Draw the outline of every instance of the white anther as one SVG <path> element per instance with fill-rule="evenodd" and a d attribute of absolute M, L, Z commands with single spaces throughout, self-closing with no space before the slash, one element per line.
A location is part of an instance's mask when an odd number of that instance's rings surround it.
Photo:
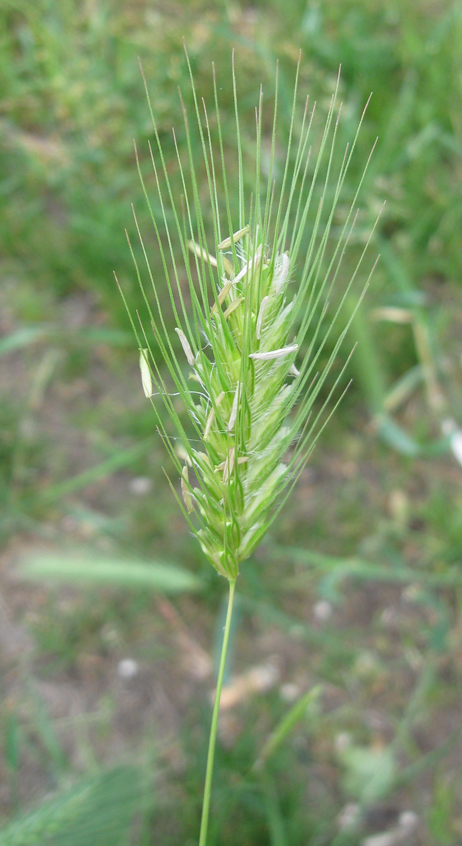
<path fill-rule="evenodd" d="M 256 328 L 256 338 L 259 340 L 261 336 L 261 331 L 263 318 L 267 303 L 268 303 L 269 297 L 265 296 L 262 301 L 260 307 L 257 319 Z"/>
<path fill-rule="evenodd" d="M 151 397 L 153 392 L 152 389 L 152 378 L 150 369 L 147 361 L 148 349 L 140 349 L 139 366 L 140 366 L 141 376 L 142 385 L 144 393 L 147 398 Z"/>
<path fill-rule="evenodd" d="M 228 424 L 227 431 L 231 432 L 234 426 L 236 420 L 239 400 L 240 388 L 240 383 L 238 380 L 234 396 L 231 412 Z"/>
<path fill-rule="evenodd" d="M 217 297 L 217 302 L 214 303 L 211 309 L 211 313 L 213 314 L 217 313 L 218 309 L 217 303 L 222 305 L 228 294 L 233 286 L 234 280 L 227 280 Z"/>
<path fill-rule="evenodd" d="M 255 253 L 254 257 L 248 261 L 237 275 L 233 281 L 236 283 L 246 276 L 246 274 L 252 270 L 255 271 L 260 261 L 262 252 L 262 245 L 260 244 Z"/>
<path fill-rule="evenodd" d="M 235 458 L 235 448 L 231 447 L 229 451 L 226 459 L 223 465 L 223 482 L 227 481 L 232 473 L 234 468 Z"/>
<path fill-rule="evenodd" d="M 227 258 L 226 256 L 222 256 L 223 266 L 226 273 L 227 273 L 229 277 L 234 278 L 235 274 L 234 268 L 232 264 Z"/>
<path fill-rule="evenodd" d="M 241 296 L 235 300 L 231 303 L 225 311 L 223 316 L 226 320 L 228 318 L 230 314 L 238 308 L 244 299 L 244 298 L 245 297 Z"/>
<path fill-rule="evenodd" d="M 176 332 L 179 338 L 184 352 L 189 365 L 193 367 L 195 364 L 196 360 L 189 343 L 183 331 L 179 328 L 175 328 L 175 332 Z"/>
<path fill-rule="evenodd" d="M 189 249 L 199 258 L 203 259 L 209 263 L 212 267 L 217 267 L 217 262 L 216 258 L 211 255 L 203 248 L 195 242 L 190 239 L 187 243 Z"/>
<path fill-rule="evenodd" d="M 215 409 L 213 406 L 207 418 L 206 423 L 204 430 L 204 439 L 206 440 L 210 432 L 213 421 L 215 417 Z M 221 392 L 216 400 L 215 406 L 218 407 L 225 395 L 225 393 Z"/>
<path fill-rule="evenodd" d="M 218 296 L 218 301 L 220 305 L 222 304 L 233 285 L 233 281 L 232 280 L 228 280 L 220 292 Z"/>
<path fill-rule="evenodd" d="M 184 445 L 180 442 L 176 442 L 174 448 L 175 453 L 179 460 L 187 463 L 189 467 L 192 467 L 192 463 L 189 454 L 186 449 Z"/>
<path fill-rule="evenodd" d="M 236 243 L 245 235 L 249 232 L 249 225 L 247 224 L 246 226 L 234 233 L 233 233 L 232 237 L 228 237 L 218 244 L 218 248 L 220 251 L 225 250 L 230 248 L 232 243 Z"/>
<path fill-rule="evenodd" d="M 253 353 L 249 354 L 249 358 L 259 361 L 271 360 L 284 357 L 298 350 L 298 344 L 294 344 L 283 348 L 266 352 L 261 352 Z"/>

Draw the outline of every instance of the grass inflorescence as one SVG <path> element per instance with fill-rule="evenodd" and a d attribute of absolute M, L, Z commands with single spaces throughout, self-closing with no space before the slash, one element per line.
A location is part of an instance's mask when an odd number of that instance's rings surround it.
<path fill-rule="evenodd" d="M 237 139 L 237 202 L 233 202 L 223 145 L 216 78 L 214 73 L 214 120 L 217 138 L 212 138 L 211 119 L 203 100 L 201 111 L 192 73 L 190 77 L 202 150 L 204 180 L 207 185 L 214 248 L 210 248 L 200 176 L 191 152 L 189 121 L 184 111 L 186 147 L 189 152 L 187 169 L 177 148 L 183 193 L 181 199 L 173 196 L 153 112 L 156 147 L 150 150 L 165 233 L 161 233 L 154 213 L 152 217 L 176 331 L 164 313 L 162 286 L 151 271 L 147 248 L 138 225 L 137 229 L 154 297 L 153 308 L 134 249 L 132 253 L 153 331 L 132 320 L 139 343 L 142 387 L 158 412 L 158 425 L 181 481 L 181 507 L 205 554 L 219 573 L 234 582 L 241 562 L 253 552 L 299 475 L 325 421 L 323 415 L 342 376 L 343 367 L 326 394 L 320 394 L 352 320 L 344 322 L 325 356 L 327 340 L 332 335 L 369 243 L 344 289 L 333 315 L 328 313 L 327 300 L 341 273 L 342 260 L 357 219 L 356 194 L 333 248 L 328 252 L 329 238 L 345 176 L 354 151 L 356 137 L 346 149 L 334 177 L 337 133 L 341 110 L 334 91 L 316 155 L 312 145 L 315 104 L 310 108 L 308 99 L 299 123 L 298 139 L 294 141 L 299 64 L 296 73 L 290 129 L 283 161 L 281 186 L 275 180 L 278 93 L 276 80 L 270 154 L 265 180 L 262 176 L 262 89 L 256 110 L 255 183 L 247 198 L 244 182 L 237 91 L 233 60 L 233 84 Z M 184 270 L 176 265 L 172 245 L 172 219 L 184 261 Z M 173 440 L 157 407 L 157 395 L 174 425 Z M 150 209 L 148 188 L 137 152 L 139 172 Z M 175 401 L 178 394 L 189 419 L 187 427 Z M 234 220 L 230 208 L 238 207 L 238 220 Z"/>

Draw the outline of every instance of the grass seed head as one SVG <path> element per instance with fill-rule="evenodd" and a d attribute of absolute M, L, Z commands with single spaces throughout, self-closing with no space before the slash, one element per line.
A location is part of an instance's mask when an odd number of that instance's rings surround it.
<path fill-rule="evenodd" d="M 180 477 L 181 498 L 175 494 L 202 549 L 218 572 L 234 582 L 241 563 L 257 546 L 304 465 L 324 422 L 321 414 L 331 398 L 340 375 L 319 412 L 311 412 L 344 339 L 350 320 L 335 334 L 328 352 L 323 351 L 356 275 L 356 268 L 333 318 L 326 322 L 325 301 L 338 275 L 344 251 L 356 220 L 353 201 L 342 231 L 327 259 L 326 245 L 345 175 L 356 141 L 347 148 L 335 180 L 332 172 L 338 121 L 334 120 L 335 96 L 328 112 L 317 159 L 307 180 L 312 119 L 305 110 L 297 143 L 293 137 L 298 68 L 280 197 L 276 203 L 274 182 L 277 97 L 276 93 L 270 163 L 266 189 L 261 189 L 261 100 L 257 111 L 256 182 L 246 216 L 244 174 L 236 87 L 233 75 L 238 153 L 238 221 L 233 225 L 216 84 L 214 80 L 217 135 L 214 148 L 207 112 L 200 112 L 192 74 L 191 81 L 211 206 L 214 249 L 209 253 L 188 120 L 185 114 L 189 179 L 178 151 L 178 160 L 183 189 L 182 215 L 177 208 L 152 110 L 157 155 L 151 154 L 169 248 L 168 255 L 155 215 L 151 214 L 165 276 L 164 292 L 151 270 L 146 249 L 135 219 L 155 302 L 153 310 L 135 256 L 132 252 L 159 353 L 153 354 L 148 334 L 133 323 L 139 341 L 142 383 L 146 396 L 153 396 L 153 384 L 174 427 L 177 442 L 175 448 L 157 402 L 158 426 Z M 182 250 L 189 287 L 190 307 L 186 303 L 172 249 L 171 218 Z M 178 356 L 165 313 L 165 296 L 169 301 L 182 354 Z M 316 189 L 318 206 L 309 238 L 304 240 L 310 208 Z M 181 396 L 189 425 L 172 398 L 174 394 Z M 219 170 L 214 159 L 216 151 L 221 161 L 222 199 L 218 192 Z M 172 212 L 166 213 L 161 174 Z M 168 391 L 163 375 L 166 369 L 175 389 Z M 138 162 L 140 176 L 148 203 L 150 197 Z M 289 163 L 292 162 L 292 178 L 288 181 Z M 297 285 L 290 282 L 297 270 Z"/>
<path fill-rule="evenodd" d="M 203 522 L 199 537 L 203 550 L 219 571 L 232 580 L 237 576 L 240 562 L 249 555 L 258 541 L 257 530 L 267 522 L 269 511 L 283 488 L 290 467 L 282 461 L 292 434 L 284 425 L 290 410 L 295 381 L 289 372 L 299 347 L 293 341 L 294 329 L 286 306 L 287 279 L 277 291 L 274 281 L 276 262 L 271 262 L 267 248 L 247 237 L 248 245 L 241 249 L 238 261 L 240 267 L 231 286 L 225 274 L 220 282 L 227 293 L 215 311 L 211 310 L 208 322 L 209 334 L 207 348 L 198 355 L 193 364 L 194 375 L 201 387 L 199 398 L 190 409 L 201 433 L 201 448 L 208 459 L 198 461 L 195 447 L 191 446 L 192 461 L 199 481 L 191 487 L 182 476 L 183 496 L 187 510 L 192 496 Z M 283 338 L 287 346 L 275 350 L 271 349 L 273 327 L 285 310 L 285 317 L 278 329 L 278 340 Z M 262 304 L 268 317 L 262 322 Z M 233 238 L 243 237 L 242 229 Z"/>

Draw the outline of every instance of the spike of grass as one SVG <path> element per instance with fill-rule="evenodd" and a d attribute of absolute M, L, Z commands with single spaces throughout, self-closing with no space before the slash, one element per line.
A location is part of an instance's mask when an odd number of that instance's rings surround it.
<path fill-rule="evenodd" d="M 241 563 L 251 554 L 284 504 L 323 429 L 341 399 L 335 398 L 349 361 L 349 355 L 323 399 L 322 393 L 356 312 L 354 307 L 342 328 L 336 329 L 362 265 L 373 233 L 369 237 L 332 316 L 328 317 L 327 303 L 340 276 L 343 258 L 357 220 L 357 200 L 370 160 L 369 156 L 341 230 L 341 235 L 328 257 L 331 230 L 348 168 L 352 160 L 365 110 L 355 135 L 337 166 L 338 130 L 342 106 L 337 107 L 338 78 L 321 135 L 317 156 L 313 156 L 314 107 L 309 115 L 307 99 L 297 141 L 295 134 L 301 55 L 297 62 L 287 143 L 283 156 L 282 181 L 277 191 L 274 176 L 277 157 L 278 69 L 276 73 L 268 174 L 263 179 L 262 154 L 264 99 L 261 85 L 255 112 L 256 129 L 253 192 L 246 198 L 234 53 L 232 57 L 232 81 L 237 139 L 237 161 L 233 167 L 225 152 L 216 77 L 213 66 L 213 122 L 196 86 L 188 55 L 185 51 L 202 162 L 195 160 L 192 129 L 181 94 L 187 167 L 173 134 L 182 191 L 181 215 L 170 179 L 151 103 L 156 152 L 149 148 L 168 248 L 154 216 L 138 152 L 135 157 L 160 253 L 175 331 L 171 334 L 160 285 L 151 269 L 148 252 L 134 211 L 135 225 L 155 303 L 153 310 L 135 254 L 129 244 L 160 359 L 155 358 L 149 330 L 131 318 L 141 356 L 142 385 L 156 412 L 159 430 L 178 473 L 182 502 L 172 481 L 170 485 L 187 521 L 213 567 L 229 581 L 229 604 L 210 736 L 200 838 L 200 846 L 206 845 L 217 723 L 234 593 Z M 231 185 L 237 168 L 238 220 L 233 220 Z M 185 272 L 174 261 L 174 235 L 179 241 Z M 177 447 L 173 447 L 161 407 L 173 425 Z M 172 396 L 180 395 L 189 423 L 185 420 Z M 301 252 L 309 222 L 312 229 L 305 252 Z M 311 208 L 320 191 L 314 215 Z M 178 459 L 178 445 L 186 459 Z M 148 84 L 142 76 L 149 101 Z"/>

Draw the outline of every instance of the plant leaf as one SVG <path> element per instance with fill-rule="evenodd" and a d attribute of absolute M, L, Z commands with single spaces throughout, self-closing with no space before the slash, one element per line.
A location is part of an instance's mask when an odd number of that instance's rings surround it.
<path fill-rule="evenodd" d="M 138 589 L 144 588 L 167 593 L 173 593 L 194 591 L 200 589 L 201 583 L 197 577 L 185 569 L 170 563 L 152 563 L 130 558 L 106 558 L 95 553 L 79 555 L 72 552 L 68 555 L 61 552 L 49 554 L 44 553 L 34 554 L 25 559 L 20 568 L 21 575 L 29 579 L 54 579 L 71 582 L 78 584 L 84 582 L 97 583 L 102 585 Z"/>

